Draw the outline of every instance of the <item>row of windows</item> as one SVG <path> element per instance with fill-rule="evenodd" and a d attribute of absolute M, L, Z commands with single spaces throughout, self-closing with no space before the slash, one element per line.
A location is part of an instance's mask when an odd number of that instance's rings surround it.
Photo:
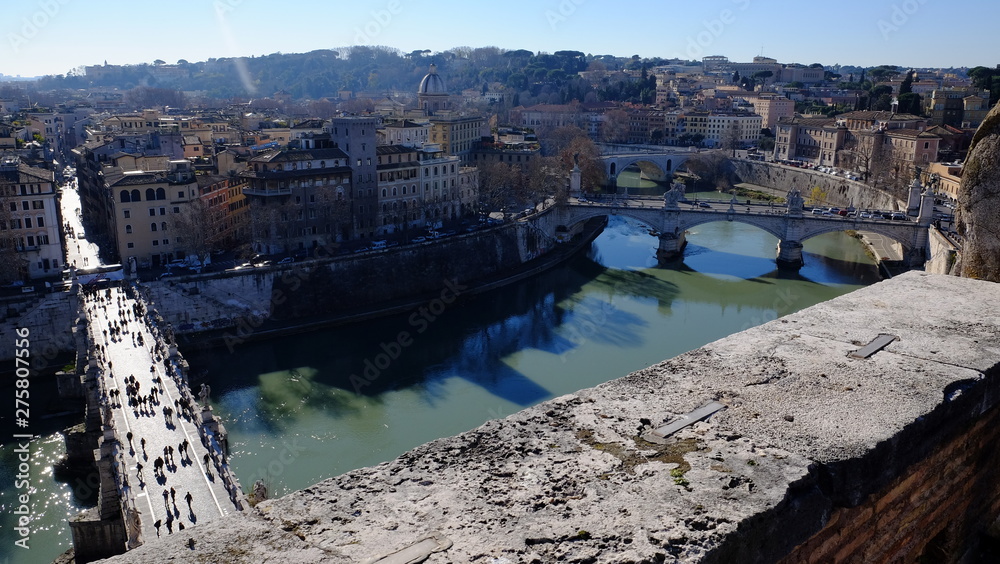
<path fill-rule="evenodd" d="M 3 190 L 3 194 L 8 196 L 36 194 L 41 194 L 42 192 L 40 184 L 21 184 L 19 185 L 10 185 Z"/>
<path fill-rule="evenodd" d="M 131 224 L 125 224 L 125 233 L 129 234 L 133 233 L 133 228 Z M 158 224 L 154 222 L 150 224 L 150 231 L 155 233 L 158 229 Z M 162 221 L 159 225 L 159 231 L 167 231 L 167 223 Z"/>
<path fill-rule="evenodd" d="M 20 237 L 8 238 L 0 239 L 0 248 L 7 248 L 8 241 L 13 241 L 17 250 L 19 251 L 23 251 L 29 248 L 51 244 L 47 234 L 38 234 L 36 235 L 28 235 Z"/>
<path fill-rule="evenodd" d="M 29 211 L 29 209 L 39 210 L 44 209 L 44 200 L 34 200 L 30 202 L 26 200 L 21 200 L 21 209 L 24 211 Z M 9 207 L 10 211 L 14 212 L 18 211 L 17 202 L 10 202 Z"/>
<path fill-rule="evenodd" d="M 156 247 L 161 245 L 161 241 L 163 246 L 169 245 L 169 239 L 163 239 L 161 240 L 152 240 L 152 246 Z M 135 242 L 128 242 L 126 246 L 130 249 L 135 248 Z M 181 243 L 181 238 L 179 237 L 175 239 L 175 243 Z"/>
<path fill-rule="evenodd" d="M 35 218 L 34 225 L 31 217 L 17 218 L 10 218 L 9 223 L 10 229 L 21 229 L 44 228 L 45 226 L 44 217 L 39 216 Z M 8 229 L 8 222 L 5 220 L 0 220 L 0 230 L 4 231 Z"/>
<path fill-rule="evenodd" d="M 126 190 L 120 190 L 120 203 L 138 202 L 142 201 L 140 192 L 137 188 L 130 191 Z M 150 188 L 145 190 L 145 201 L 165 200 L 166 196 L 165 189 L 161 187 L 156 189 Z M 178 192 L 178 198 L 183 198 L 183 192 Z"/>

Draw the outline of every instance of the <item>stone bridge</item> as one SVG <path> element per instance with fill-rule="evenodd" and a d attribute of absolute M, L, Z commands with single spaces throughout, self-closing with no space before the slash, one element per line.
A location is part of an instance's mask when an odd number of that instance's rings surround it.
<path fill-rule="evenodd" d="M 647 145 L 623 145 L 603 144 L 598 146 L 601 151 L 600 159 L 604 165 L 609 184 L 614 185 L 620 172 L 633 165 L 639 167 L 645 177 L 651 180 L 661 182 L 668 182 L 676 169 L 688 159 L 693 153 L 686 148 L 682 148 Z"/>
<path fill-rule="evenodd" d="M 663 262 L 680 256 L 686 243 L 686 232 L 696 226 L 717 221 L 734 221 L 755 226 L 778 238 L 777 261 L 779 267 L 797 269 L 803 264 L 802 243 L 809 238 L 829 232 L 853 230 L 877 233 L 900 243 L 904 249 L 904 260 L 909 267 L 922 267 L 928 255 L 929 232 L 934 210 L 934 194 L 929 190 L 921 191 L 922 187 L 915 182 L 911 189 L 911 212 L 905 221 L 815 215 L 803 212 L 802 199 L 797 190 L 790 192 L 787 206 L 777 208 L 767 204 L 742 204 L 737 201 L 694 204 L 684 200 L 682 186 L 678 185 L 666 193 L 663 200 L 615 200 L 609 203 L 598 203 L 575 198 L 557 208 L 556 230 L 572 232 L 576 226 L 591 218 L 612 215 L 631 217 L 659 232 L 658 258 Z"/>

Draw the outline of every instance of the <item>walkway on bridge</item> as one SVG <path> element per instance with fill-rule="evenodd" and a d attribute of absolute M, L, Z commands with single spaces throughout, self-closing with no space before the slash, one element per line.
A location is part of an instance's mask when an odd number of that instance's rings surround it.
<path fill-rule="evenodd" d="M 204 445 L 196 423 L 201 415 L 185 383 L 168 374 L 164 358 L 168 352 L 161 337 L 145 316 L 145 305 L 134 297 L 135 291 L 126 286 L 129 292 L 118 287 L 85 291 L 83 306 L 89 322 L 93 341 L 99 350 L 97 361 L 104 394 L 102 404 L 111 411 L 114 427 L 122 447 L 116 467 L 126 478 L 123 497 L 133 496 L 141 519 L 143 538 L 148 540 L 159 535 L 176 534 L 179 530 L 224 516 L 236 510 L 220 472 L 221 452 L 213 445 L 214 454 Z M 162 471 L 155 471 L 156 459 L 165 460 Z M 190 505 L 185 499 L 189 492 L 191 497 Z"/>

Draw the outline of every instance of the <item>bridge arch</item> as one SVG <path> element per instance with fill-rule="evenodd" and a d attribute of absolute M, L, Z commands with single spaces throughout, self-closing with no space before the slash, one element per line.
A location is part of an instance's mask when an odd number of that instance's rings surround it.
<path fill-rule="evenodd" d="M 837 223 L 835 220 L 828 225 L 818 226 L 812 226 L 808 228 L 803 235 L 800 242 L 805 241 L 817 236 L 832 232 L 863 231 L 874 233 L 888 238 L 900 244 L 904 249 L 904 253 L 909 251 L 913 245 L 913 240 L 912 232 L 892 228 L 896 226 L 871 223 L 866 223 L 862 225 L 856 225 L 852 223 Z"/>
<path fill-rule="evenodd" d="M 732 222 L 739 223 L 755 227 L 781 240 L 785 237 L 783 226 L 778 222 L 770 222 L 754 221 L 749 217 L 734 215 L 733 216 L 712 214 L 711 216 L 682 221 L 680 229 L 686 231 L 694 227 L 711 223 L 720 222 Z"/>

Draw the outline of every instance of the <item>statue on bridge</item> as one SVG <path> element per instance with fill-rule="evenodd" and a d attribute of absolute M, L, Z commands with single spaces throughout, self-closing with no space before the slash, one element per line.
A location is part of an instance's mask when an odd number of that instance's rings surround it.
<path fill-rule="evenodd" d="M 789 213 L 801 213 L 803 209 L 804 201 L 799 190 L 793 189 L 787 194 L 787 205 Z"/>
<path fill-rule="evenodd" d="M 665 208 L 676 209 L 680 200 L 683 200 L 685 195 L 685 185 L 682 183 L 676 182 L 672 184 L 672 188 L 664 194 Z"/>
<path fill-rule="evenodd" d="M 200 388 L 199 395 L 199 403 L 203 406 L 208 405 L 208 401 L 210 394 L 210 385 L 203 383 Z"/>

